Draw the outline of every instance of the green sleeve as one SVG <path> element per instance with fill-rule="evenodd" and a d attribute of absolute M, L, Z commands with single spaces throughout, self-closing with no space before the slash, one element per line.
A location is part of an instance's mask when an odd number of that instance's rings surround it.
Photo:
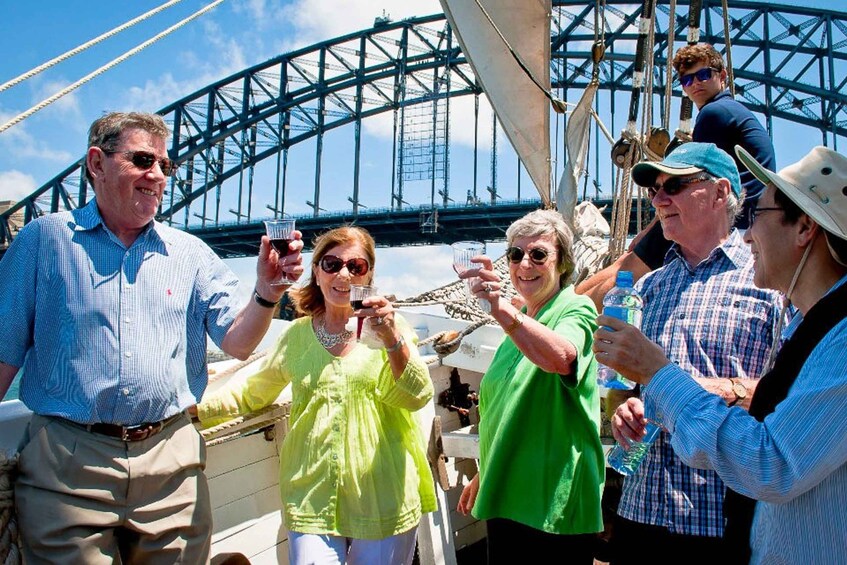
<path fill-rule="evenodd" d="M 290 381 L 290 367 L 283 361 L 288 344 L 297 330 L 291 325 L 279 338 L 274 348 L 257 373 L 249 376 L 245 381 L 229 384 L 203 400 L 197 407 L 198 416 L 204 428 L 212 427 L 238 416 L 259 410 L 273 403 Z"/>
<path fill-rule="evenodd" d="M 552 329 L 571 343 L 575 348 L 577 354 L 573 371 L 568 375 L 562 375 L 561 380 L 564 386 L 572 388 L 577 386 L 586 378 L 596 378 L 594 371 L 590 370 L 594 357 L 592 349 L 594 332 L 597 327 L 596 322 L 597 314 L 593 303 L 588 299 L 582 296 L 574 294 L 558 319 Z"/>
<path fill-rule="evenodd" d="M 419 410 L 431 400 L 434 391 L 432 382 L 427 368 L 420 355 L 416 346 L 417 338 L 413 330 L 401 316 L 396 315 L 395 320 L 407 344 L 410 354 L 407 364 L 399 378 L 395 380 L 385 351 L 382 352 L 382 365 L 379 379 L 378 394 L 383 402 L 389 405 L 411 411 Z"/>

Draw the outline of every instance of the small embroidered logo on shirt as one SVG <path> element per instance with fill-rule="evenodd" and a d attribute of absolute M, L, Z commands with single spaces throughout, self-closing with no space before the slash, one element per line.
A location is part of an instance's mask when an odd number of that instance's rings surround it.
<path fill-rule="evenodd" d="M 167 295 L 170 296 L 172 295 L 172 293 L 171 289 L 167 289 Z"/>

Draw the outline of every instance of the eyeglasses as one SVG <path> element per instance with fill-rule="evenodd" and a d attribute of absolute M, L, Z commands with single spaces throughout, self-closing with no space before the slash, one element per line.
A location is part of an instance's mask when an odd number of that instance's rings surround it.
<path fill-rule="evenodd" d="M 353 276 L 362 276 L 368 273 L 370 266 L 367 260 L 363 258 L 353 258 L 345 261 L 334 255 L 325 255 L 320 260 L 319 264 L 322 270 L 328 274 L 334 274 L 340 272 L 345 265 L 349 273 Z"/>
<path fill-rule="evenodd" d="M 679 193 L 690 185 L 709 180 L 715 180 L 711 175 L 700 175 L 693 177 L 671 177 L 665 180 L 664 184 L 658 184 L 647 187 L 648 195 L 651 200 L 655 198 L 659 191 L 664 190 L 665 194 L 669 196 L 673 196 Z"/>
<path fill-rule="evenodd" d="M 749 229 L 755 222 L 759 214 L 764 212 L 771 211 L 784 210 L 784 208 L 778 207 L 752 207 L 747 210 L 747 229 Z"/>
<path fill-rule="evenodd" d="M 121 154 L 128 158 L 131 163 L 137 168 L 145 171 L 149 170 L 158 162 L 163 174 L 167 177 L 173 176 L 177 168 L 176 163 L 167 157 L 158 159 L 153 153 L 145 151 L 113 151 L 103 150 L 107 155 L 116 154 Z"/>
<path fill-rule="evenodd" d="M 711 79 L 713 72 L 719 72 L 719 70 L 713 67 L 705 67 L 693 73 L 686 74 L 679 77 L 679 81 L 682 87 L 688 87 L 692 85 L 695 78 L 700 82 L 704 82 Z"/>
<path fill-rule="evenodd" d="M 531 262 L 537 265 L 543 265 L 550 255 L 555 253 L 539 247 L 530 249 L 526 251 L 520 247 L 514 246 L 508 248 L 506 252 L 506 256 L 511 263 L 517 264 L 521 262 L 527 253 Z"/>

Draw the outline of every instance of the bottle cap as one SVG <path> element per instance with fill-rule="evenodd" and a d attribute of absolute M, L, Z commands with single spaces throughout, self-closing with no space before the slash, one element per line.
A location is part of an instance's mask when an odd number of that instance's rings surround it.
<path fill-rule="evenodd" d="M 633 273 L 630 271 L 618 271 L 616 278 L 616 286 L 621 287 L 633 287 Z"/>

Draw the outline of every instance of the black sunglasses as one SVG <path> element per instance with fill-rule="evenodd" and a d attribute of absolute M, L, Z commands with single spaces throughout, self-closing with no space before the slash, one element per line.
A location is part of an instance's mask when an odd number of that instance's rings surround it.
<path fill-rule="evenodd" d="M 763 212 L 771 211 L 784 210 L 783 208 L 779 207 L 752 207 L 747 209 L 747 229 L 753 226 L 759 214 Z"/>
<path fill-rule="evenodd" d="M 659 191 L 664 190 L 665 194 L 669 196 L 674 196 L 691 185 L 700 182 L 710 180 L 715 180 L 709 175 L 700 175 L 693 177 L 671 177 L 665 180 L 664 184 L 658 184 L 647 187 L 648 195 L 651 200 L 657 195 Z"/>
<path fill-rule="evenodd" d="M 370 266 L 367 260 L 363 258 L 353 258 L 345 261 L 334 255 L 325 255 L 320 259 L 319 264 L 322 270 L 328 274 L 334 274 L 340 272 L 345 265 L 349 273 L 353 276 L 362 276 L 368 273 Z"/>
<path fill-rule="evenodd" d="M 705 67 L 695 72 L 680 76 L 679 79 L 680 84 L 684 87 L 688 87 L 692 85 L 695 78 L 700 82 L 704 82 L 711 79 L 713 72 L 719 72 L 718 69 L 711 67 Z"/>
<path fill-rule="evenodd" d="M 526 251 L 520 247 L 515 246 L 507 248 L 506 255 L 509 261 L 516 264 L 521 262 L 526 254 L 528 254 L 530 261 L 537 265 L 543 265 L 551 254 L 554 253 L 543 248 L 538 247 L 530 249 Z"/>
<path fill-rule="evenodd" d="M 143 151 L 113 151 L 103 150 L 107 155 L 116 154 L 121 154 L 128 158 L 131 163 L 137 168 L 145 171 L 149 170 L 158 162 L 163 174 L 167 177 L 173 176 L 177 167 L 176 163 L 167 157 L 159 159 L 151 152 Z"/>

